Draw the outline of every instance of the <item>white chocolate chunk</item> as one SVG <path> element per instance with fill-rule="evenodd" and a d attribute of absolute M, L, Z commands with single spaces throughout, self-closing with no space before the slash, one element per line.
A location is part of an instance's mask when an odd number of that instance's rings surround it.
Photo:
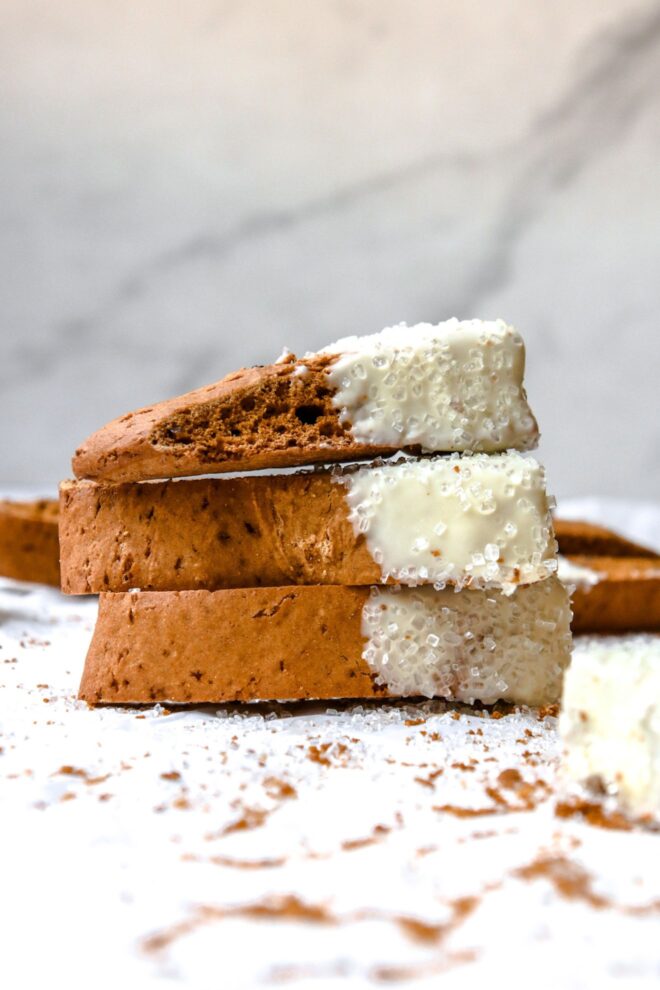
<path fill-rule="evenodd" d="M 638 635 L 627 637 L 603 637 L 578 640 L 571 665 L 566 674 L 559 727 L 563 745 L 563 772 L 569 780 L 589 785 L 596 784 L 611 794 L 616 794 L 623 809 L 637 816 L 660 816 L 660 636 Z"/>
<path fill-rule="evenodd" d="M 346 337 L 324 348 L 321 352 L 339 355 L 329 370 L 329 380 L 336 390 L 333 401 L 341 411 L 341 421 L 349 423 L 355 442 L 401 447 L 419 444 L 423 451 L 501 451 L 509 448 L 530 449 L 538 443 L 538 427 L 528 405 L 523 385 L 525 355 L 522 337 L 502 320 L 490 321 L 452 319 L 438 325 L 424 324 L 391 326 L 374 335 Z"/>
<path fill-rule="evenodd" d="M 487 705 L 501 699 L 519 704 L 542 705 L 556 702 L 560 696 L 563 670 L 569 662 L 571 648 L 570 607 L 567 592 L 555 576 L 545 581 L 520 588 L 511 596 L 489 591 L 437 591 L 431 587 L 411 588 L 374 587 L 363 609 L 362 631 L 367 643 L 362 654 L 380 683 L 397 696 L 441 697 L 471 703 L 478 700 Z"/>
<path fill-rule="evenodd" d="M 432 584 L 441 589 L 447 582 L 460 587 L 498 587 L 511 594 L 517 585 L 545 579 L 556 570 L 556 548 L 543 468 L 535 460 L 513 451 L 503 454 L 453 455 L 422 460 L 410 458 L 378 466 L 370 466 L 335 475 L 336 479 L 346 485 L 350 519 L 357 534 L 364 534 L 371 555 L 381 567 L 384 580 L 391 578 L 405 585 Z"/>

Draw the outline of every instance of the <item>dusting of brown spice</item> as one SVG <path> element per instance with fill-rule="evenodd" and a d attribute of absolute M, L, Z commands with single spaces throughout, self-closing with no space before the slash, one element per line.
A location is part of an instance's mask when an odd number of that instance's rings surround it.
<path fill-rule="evenodd" d="M 83 779 L 87 779 L 88 774 L 86 770 L 69 765 L 62 765 L 55 773 L 54 775 L 62 775 L 78 777 Z"/>
<path fill-rule="evenodd" d="M 526 880 L 545 879 L 550 882 L 558 894 L 567 899 L 582 901 L 597 909 L 603 909 L 611 906 L 611 902 L 605 897 L 593 891 L 591 877 L 584 869 L 565 857 L 561 856 L 540 857 L 531 863 L 514 871 L 514 875 Z"/>
<path fill-rule="evenodd" d="M 341 843 L 341 848 L 346 851 L 350 851 L 368 846 L 376 843 L 391 831 L 390 827 L 379 824 L 373 828 L 371 836 L 360 838 L 345 840 Z"/>
<path fill-rule="evenodd" d="M 628 916 L 639 917 L 660 913 L 660 899 L 637 905 L 620 905 L 605 896 L 594 891 L 592 877 L 584 868 L 563 856 L 539 856 L 531 863 L 515 871 L 514 875 L 526 880 L 545 879 L 551 883 L 557 893 L 566 899 L 581 901 L 598 910 L 611 909 Z"/>
<path fill-rule="evenodd" d="M 333 762 L 329 757 L 335 755 L 341 765 L 345 765 L 348 752 L 348 748 L 344 743 L 338 742 L 334 743 L 324 743 L 317 745 L 313 744 L 309 746 L 307 751 L 309 760 L 324 766 L 331 766 Z"/>
<path fill-rule="evenodd" d="M 395 923 L 412 939 L 419 942 L 439 944 L 475 910 L 479 902 L 477 897 L 462 897 L 450 902 L 451 916 L 447 922 L 437 923 L 402 915 L 393 915 L 376 910 L 360 910 L 344 916 L 336 916 L 324 905 L 304 902 L 295 894 L 273 896 L 251 904 L 232 907 L 201 905 L 196 908 L 193 916 L 147 937 L 141 944 L 146 952 L 163 952 L 177 939 L 191 933 L 202 925 L 215 921 L 239 917 L 253 919 L 290 920 L 322 925 L 340 925 L 353 922 L 374 920 Z M 387 967 L 383 967 L 379 979 L 388 979 L 384 974 Z"/>
<path fill-rule="evenodd" d="M 517 789 L 521 784 L 523 779 L 519 771 L 513 767 L 502 771 L 498 776 L 498 784 L 505 789 Z"/>
<path fill-rule="evenodd" d="M 270 797 L 281 799 L 291 799 L 297 797 L 297 791 L 290 783 L 282 779 L 270 776 L 263 781 L 264 788 Z"/>
<path fill-rule="evenodd" d="M 483 808 L 472 808 L 457 806 L 449 804 L 432 806 L 433 811 L 450 814 L 459 818 L 463 818 L 480 817 L 486 815 L 490 815 L 498 813 L 498 809 L 493 807 Z"/>
<path fill-rule="evenodd" d="M 109 773 L 96 776 L 90 776 L 87 770 L 69 765 L 62 765 L 52 776 L 60 775 L 71 776 L 83 779 L 87 785 L 94 785 L 106 781 L 110 775 Z"/>
<path fill-rule="evenodd" d="M 437 768 L 424 777 L 418 776 L 414 777 L 413 780 L 423 786 L 434 789 L 435 785 L 435 780 L 444 773 L 444 768 Z"/>
<path fill-rule="evenodd" d="M 555 816 L 564 819 L 575 817 L 580 817 L 590 825 L 606 829 L 630 831 L 634 824 L 621 813 L 617 811 L 606 812 L 602 805 L 597 802 L 576 799 L 568 801 L 559 801 L 555 808 Z"/>
<path fill-rule="evenodd" d="M 373 969 L 369 974 L 371 979 L 387 983 L 408 981 L 434 975 L 438 976 L 452 967 L 474 962 L 477 956 L 474 950 L 463 950 L 459 952 L 449 953 L 443 957 L 441 961 L 422 964 L 418 966 L 380 966 Z"/>
<path fill-rule="evenodd" d="M 318 924 L 332 924 L 337 922 L 325 906 L 303 902 L 294 894 L 270 898 L 251 904 L 229 908 L 204 905 L 197 907 L 192 917 L 148 937 L 141 943 L 147 952 L 158 952 L 164 950 L 179 937 L 189 934 L 203 924 L 213 921 L 233 917 L 241 917 L 257 919 L 290 919 L 310 922 Z"/>
<path fill-rule="evenodd" d="M 222 835 L 228 835 L 240 831 L 251 830 L 262 826 L 268 816 L 268 812 L 262 809 L 252 808 L 245 808 L 243 814 L 240 818 L 226 826 L 220 833 Z"/>

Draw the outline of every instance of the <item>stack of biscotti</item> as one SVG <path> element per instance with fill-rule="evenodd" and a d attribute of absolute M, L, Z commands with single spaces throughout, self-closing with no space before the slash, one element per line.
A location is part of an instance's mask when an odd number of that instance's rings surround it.
<path fill-rule="evenodd" d="M 198 702 L 427 696 L 468 701 L 546 704 L 557 700 L 571 647 L 569 596 L 556 577 L 556 548 L 542 467 L 520 452 L 535 447 L 539 434 L 523 388 L 524 348 L 520 335 L 501 321 L 450 321 L 437 325 L 397 326 L 371 336 L 346 338 L 299 360 L 287 352 L 273 365 L 239 371 L 215 384 L 124 416 L 98 431 L 78 450 L 72 463 L 77 480 L 62 483 L 60 539 L 63 589 L 72 594 L 101 593 L 99 614 L 79 693 L 91 703 Z M 255 475 L 253 470 L 301 467 L 303 472 Z M 240 472 L 239 477 L 190 477 Z"/>

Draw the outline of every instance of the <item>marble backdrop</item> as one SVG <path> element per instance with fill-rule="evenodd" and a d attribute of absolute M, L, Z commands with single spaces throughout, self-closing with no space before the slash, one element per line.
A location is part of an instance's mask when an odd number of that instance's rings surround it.
<path fill-rule="evenodd" d="M 270 360 L 286 345 L 303 351 L 350 332 L 371 332 L 389 323 L 461 316 L 503 317 L 520 328 L 528 342 L 528 391 L 544 433 L 541 452 L 558 495 L 660 496 L 660 271 L 660 5 L 657 0 L 553 0 L 552 4 L 522 0 L 313 0 L 139 0 L 3 0 L 0 39 L 0 211 L 1 291 L 0 399 L 4 429 L 0 481 L 51 484 L 69 473 L 68 457 L 81 438 L 115 414 L 213 380 L 241 364 Z"/>

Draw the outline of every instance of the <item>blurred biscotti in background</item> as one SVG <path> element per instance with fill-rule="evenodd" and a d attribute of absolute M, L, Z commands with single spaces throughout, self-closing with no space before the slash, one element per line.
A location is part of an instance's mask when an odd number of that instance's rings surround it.
<path fill-rule="evenodd" d="M 60 586 L 58 526 L 59 506 L 56 500 L 43 499 L 34 501 L 0 500 L 0 575 L 17 580 Z"/>

